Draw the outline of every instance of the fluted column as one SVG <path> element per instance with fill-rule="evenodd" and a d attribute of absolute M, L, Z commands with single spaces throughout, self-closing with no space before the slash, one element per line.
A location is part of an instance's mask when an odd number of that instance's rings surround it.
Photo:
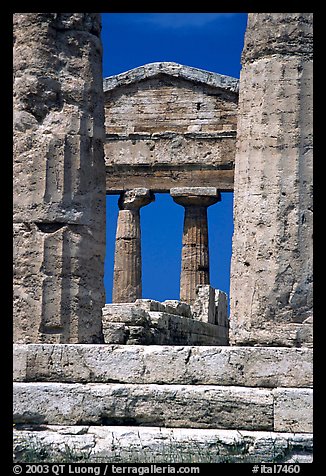
<path fill-rule="evenodd" d="M 102 309 L 105 303 L 105 294 L 103 281 L 105 249 L 105 166 L 103 150 L 104 128 L 104 101 L 102 79 L 101 17 L 99 13 L 15 13 L 13 17 L 14 36 L 13 65 L 14 78 L 13 121 L 14 142 L 13 189 L 14 278 L 13 283 L 13 341 L 18 344 L 41 343 L 103 343 L 102 322 Z"/>
<path fill-rule="evenodd" d="M 197 285 L 210 284 L 209 267 L 208 225 L 207 216 L 207 208 L 220 200 L 220 195 L 215 188 L 210 187 L 206 188 L 190 187 L 192 188 L 175 188 L 170 190 L 170 193 L 176 203 L 185 207 L 185 209 L 182 245 L 182 257 L 180 283 L 180 300 L 191 304 L 195 301 Z"/>
<path fill-rule="evenodd" d="M 141 250 L 140 208 L 152 202 L 155 198 L 152 192 L 147 189 L 139 188 L 122 193 L 118 203 L 120 209 L 118 219 L 116 237 L 114 266 L 113 293 L 112 299 L 113 303 L 133 302 L 142 297 L 142 273 Z"/>
<path fill-rule="evenodd" d="M 312 118 L 313 68 L 313 13 L 249 13 L 241 67 L 234 188 L 234 229 L 232 251 L 230 297 L 231 316 L 230 321 L 231 343 L 239 345 L 278 345 L 295 346 L 302 345 L 303 337 L 295 334 L 302 324 L 308 324 L 312 318 L 313 262 L 312 234 L 313 228 L 313 122 Z"/>

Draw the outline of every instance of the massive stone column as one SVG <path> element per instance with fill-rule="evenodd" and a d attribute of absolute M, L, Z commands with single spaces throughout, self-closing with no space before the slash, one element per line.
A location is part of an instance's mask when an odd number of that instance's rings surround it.
<path fill-rule="evenodd" d="M 141 242 L 140 208 L 152 202 L 155 198 L 152 192 L 147 189 L 140 188 L 122 192 L 118 202 L 120 210 L 118 216 L 115 249 L 113 289 L 112 299 L 113 303 L 131 303 L 142 298 L 142 275 Z"/>
<path fill-rule="evenodd" d="M 310 334 L 307 330 L 307 323 L 311 322 L 312 317 L 312 13 L 254 13 L 249 15 L 242 60 L 237 133 L 237 150 L 235 166 L 234 203 L 234 229 L 231 276 L 231 341 L 236 344 L 303 346 Z"/>
<path fill-rule="evenodd" d="M 215 188 L 207 187 L 208 188 L 191 187 L 189 188 L 174 188 L 170 190 L 170 193 L 176 203 L 185 207 L 184 223 L 182 245 L 182 257 L 180 283 L 180 300 L 188 303 L 193 304 L 196 298 L 196 289 L 197 285 L 206 285 L 210 283 L 209 272 L 208 222 L 207 221 L 207 207 L 214 204 L 220 200 L 220 195 Z"/>
<path fill-rule="evenodd" d="M 14 17 L 14 341 L 18 343 L 44 342 L 59 343 L 93 343 L 102 341 L 101 310 L 105 302 L 103 281 L 105 245 L 105 168 L 103 152 L 104 122 L 100 29 L 100 15 L 95 13 L 16 13 Z"/>

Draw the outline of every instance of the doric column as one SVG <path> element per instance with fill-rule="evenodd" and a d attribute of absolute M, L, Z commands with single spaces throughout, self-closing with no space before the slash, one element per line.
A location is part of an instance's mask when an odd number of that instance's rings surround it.
<path fill-rule="evenodd" d="M 207 220 L 207 207 L 214 204 L 220 200 L 220 193 L 214 188 L 188 187 L 190 188 L 174 188 L 169 191 L 174 201 L 185 208 L 183 236 L 182 243 L 182 257 L 180 283 L 180 300 L 191 304 L 195 301 L 196 295 L 196 285 L 210 284 L 209 271 L 208 223 Z"/>
<path fill-rule="evenodd" d="M 141 250 L 140 208 L 150 203 L 156 199 L 153 194 L 149 189 L 140 188 L 128 191 L 122 193 L 118 202 L 120 210 L 118 216 L 115 249 L 113 289 L 113 294 L 112 299 L 113 303 L 131 303 L 142 297 L 142 273 Z"/>
<path fill-rule="evenodd" d="M 103 341 L 102 328 L 102 311 L 105 301 L 104 283 L 105 231 L 105 167 L 103 149 L 104 127 L 104 102 L 102 80 L 102 49 L 100 36 L 101 26 L 100 13 L 15 13 L 13 17 L 14 25 L 14 128 L 14 315 L 13 319 L 14 343 L 98 343 Z"/>
<path fill-rule="evenodd" d="M 241 68 L 237 136 L 237 152 L 235 162 L 234 205 L 234 228 L 231 273 L 231 315 L 230 322 L 232 343 L 242 345 L 298 345 L 303 338 L 295 334 L 302 329 L 302 324 L 310 322 L 312 314 L 313 255 L 312 250 L 312 123 L 312 46 L 313 34 L 312 13 L 249 13 Z"/>

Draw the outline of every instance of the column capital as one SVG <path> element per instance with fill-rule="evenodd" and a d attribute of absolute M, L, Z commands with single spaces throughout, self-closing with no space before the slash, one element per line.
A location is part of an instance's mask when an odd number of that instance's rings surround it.
<path fill-rule="evenodd" d="M 155 200 L 155 196 L 151 190 L 144 188 L 137 188 L 135 189 L 129 190 L 121 193 L 118 204 L 120 210 L 138 210 L 142 207 L 147 205 Z"/>
<path fill-rule="evenodd" d="M 170 190 L 170 194 L 176 203 L 185 207 L 190 206 L 200 206 L 207 207 L 216 203 L 221 200 L 221 196 L 219 191 L 213 187 L 182 187 L 178 188 L 173 188 Z"/>

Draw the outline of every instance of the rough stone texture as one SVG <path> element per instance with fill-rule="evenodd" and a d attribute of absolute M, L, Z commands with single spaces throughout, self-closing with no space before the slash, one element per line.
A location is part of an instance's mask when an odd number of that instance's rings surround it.
<path fill-rule="evenodd" d="M 18 345 L 14 346 L 14 381 L 49 381 L 82 383 L 86 382 L 147 383 L 186 384 L 259 387 L 273 388 L 278 387 L 313 387 L 313 354 L 311 349 L 261 347 L 197 346 L 161 346 L 89 345 L 85 344 L 71 345 L 60 344 L 56 345 L 40 344 Z"/>
<path fill-rule="evenodd" d="M 180 315 L 180 316 L 192 318 L 193 317 L 190 305 L 186 303 L 178 301 L 179 300 L 164 300 L 163 304 L 165 308 L 165 312 L 172 314 Z"/>
<path fill-rule="evenodd" d="M 208 85 L 234 93 L 238 92 L 239 83 L 238 79 L 208 71 L 171 62 L 153 62 L 117 75 L 103 79 L 103 87 L 105 92 L 113 90 L 119 86 L 124 86 L 147 79 L 156 77 L 163 74 L 176 78 L 180 78 L 200 84 Z"/>
<path fill-rule="evenodd" d="M 14 342 L 99 342 L 103 340 L 101 329 L 101 309 L 104 303 L 104 289 L 103 284 L 105 241 L 105 167 L 103 154 L 104 116 L 101 68 L 100 15 L 95 13 L 15 13 L 14 18 L 14 307 Z"/>
<path fill-rule="evenodd" d="M 150 426 L 196 428 L 212 428 L 266 430 L 273 431 L 273 397 L 271 391 L 266 389 L 230 386 L 182 385 L 110 384 L 92 383 L 88 384 L 62 383 L 14 383 L 13 412 L 14 424 L 58 424 L 79 425 L 83 424 L 108 425 L 119 425 L 128 424 Z"/>
<path fill-rule="evenodd" d="M 198 285 L 196 289 L 196 298 L 192 307 L 193 317 L 198 320 L 203 322 L 207 322 L 229 328 L 228 327 L 229 323 L 228 319 L 227 296 L 223 291 L 214 289 L 209 285 Z"/>
<path fill-rule="evenodd" d="M 153 462 L 170 463 L 219 463 L 228 462 L 251 463 L 312 463 L 312 447 L 313 439 L 311 434 L 278 433 L 274 432 L 200 429 L 111 426 L 102 427 L 92 426 L 47 426 L 43 425 L 14 429 L 14 462 L 26 462 L 29 450 L 33 449 L 34 453 L 39 454 L 38 462 L 42 461 L 44 454 L 56 461 L 60 461 L 67 456 L 67 447 L 69 451 L 69 463 L 76 462 L 149 463 Z"/>
<path fill-rule="evenodd" d="M 235 170 L 234 227 L 231 276 L 231 340 L 234 344 L 247 345 L 306 345 L 305 339 L 311 340 L 311 332 L 304 333 L 299 330 L 301 323 L 312 315 L 312 13 L 250 13 L 242 60 L 238 117 L 237 148 Z"/>
<path fill-rule="evenodd" d="M 193 305 L 196 299 L 196 290 L 198 285 L 206 285 L 210 284 L 209 265 L 208 227 L 207 212 L 207 208 L 221 200 L 220 194 L 216 188 L 209 187 L 205 188 L 197 187 L 189 187 L 185 188 L 174 188 L 169 191 L 174 201 L 185 208 L 182 244 L 181 272 L 180 279 L 180 300 Z"/>
<path fill-rule="evenodd" d="M 226 293 L 218 289 L 215 289 L 215 323 L 222 326 L 229 327 L 228 306 L 228 297 Z"/>
<path fill-rule="evenodd" d="M 132 304 L 125 304 L 106 304 L 102 311 L 103 315 L 103 323 L 110 322 L 125 322 L 123 323 L 139 326 L 148 324 L 148 314 L 146 310 Z"/>
<path fill-rule="evenodd" d="M 275 323 L 272 325 L 265 325 L 258 329 L 253 328 L 249 331 L 242 329 L 241 334 L 241 342 L 245 342 L 249 345 L 262 345 L 262 343 L 267 346 L 305 347 L 312 348 L 313 346 L 313 327 L 312 323 L 287 323 L 285 326 L 284 323 Z M 230 328 L 232 324 L 232 316 L 230 319 Z M 233 344 L 237 344 L 236 342 L 232 342 Z"/>
<path fill-rule="evenodd" d="M 292 388 L 280 389 L 278 388 L 273 390 L 274 402 L 274 431 L 283 431 L 294 432 L 299 431 L 308 433 L 313 431 L 313 389 L 297 389 Z"/>
<path fill-rule="evenodd" d="M 192 306 L 194 318 L 200 321 L 215 324 L 215 289 L 208 285 L 198 285 L 196 288 L 196 298 Z"/>
<path fill-rule="evenodd" d="M 162 312 L 149 312 L 152 331 L 152 338 L 151 343 L 161 345 L 184 345 L 188 346 L 195 345 L 228 345 L 228 329 L 225 327 L 198 321 L 194 319 L 183 317 Z"/>
<path fill-rule="evenodd" d="M 191 315 L 189 305 L 175 301 L 167 301 L 163 303 L 147 300 L 138 300 L 135 304 L 130 303 L 128 304 L 106 304 L 103 310 L 103 328 L 104 340 L 106 344 L 126 344 L 131 345 L 135 344 L 160 345 L 228 345 L 228 327 L 202 322 L 186 316 Z M 151 311 L 147 309 L 161 309 L 159 310 Z M 181 313 L 185 311 L 186 317 Z"/>
<path fill-rule="evenodd" d="M 156 191 L 166 191 L 175 186 L 207 186 L 207 183 L 224 190 L 232 190 L 235 147 L 237 101 L 238 93 L 238 80 L 217 74 L 176 64 L 165 62 L 149 64 L 104 80 L 106 125 L 106 140 L 105 149 L 107 172 L 107 192 L 118 193 L 128 187 L 146 187 Z"/>
<path fill-rule="evenodd" d="M 129 303 L 134 302 L 142 297 L 142 274 L 141 241 L 140 208 L 147 205 L 156 199 L 150 190 L 142 188 L 137 189 L 131 190 L 122 193 L 118 202 L 120 210 L 118 216 L 118 220 L 116 234 L 114 265 L 113 288 L 112 299 L 114 303 Z"/>

